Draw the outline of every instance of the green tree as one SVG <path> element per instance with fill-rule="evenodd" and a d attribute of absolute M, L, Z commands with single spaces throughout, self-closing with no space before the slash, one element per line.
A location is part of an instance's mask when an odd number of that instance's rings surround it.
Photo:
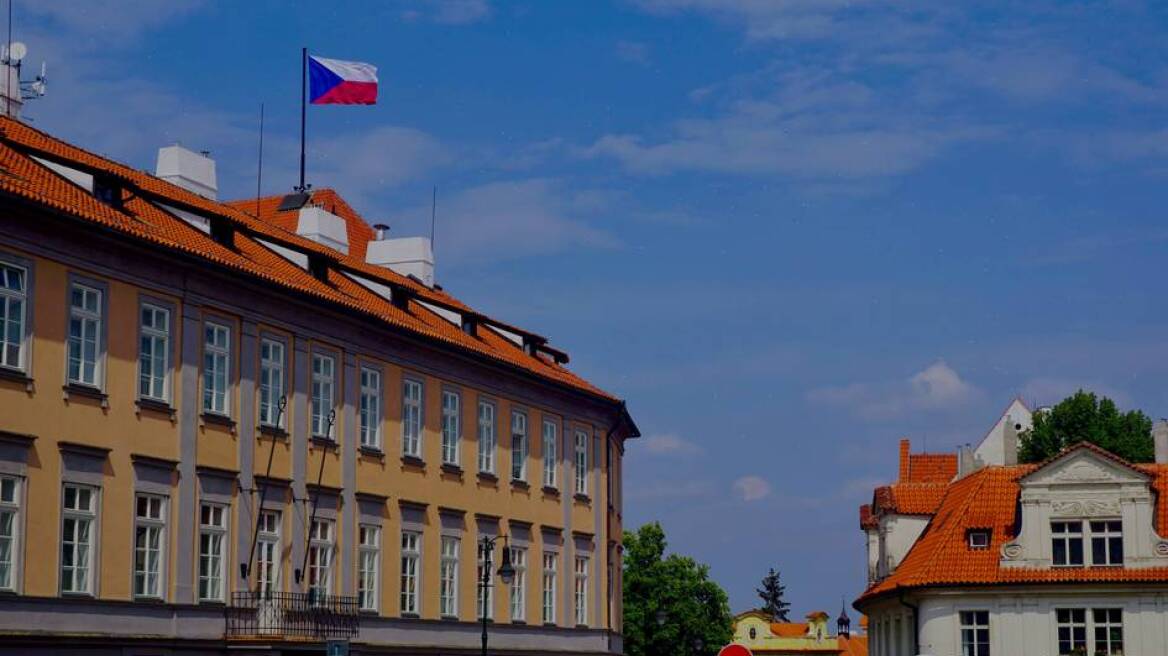
<path fill-rule="evenodd" d="M 664 532 L 659 523 L 654 522 L 640 527 L 636 532 L 625 531 L 624 538 L 623 593 L 624 597 L 624 647 L 626 656 L 711 656 L 731 640 L 733 622 L 726 593 L 717 583 L 708 578 L 709 568 L 689 557 L 676 554 L 664 555 L 667 545 Z"/>
<path fill-rule="evenodd" d="M 1131 462 L 1151 462 L 1155 456 L 1151 433 L 1152 421 L 1138 409 L 1121 413 L 1111 399 L 1080 390 L 1045 412 L 1036 413 L 1033 418 L 1033 427 L 1020 434 L 1019 461 L 1029 463 L 1038 462 L 1055 455 L 1065 448 L 1082 441 L 1088 441 Z"/>
<path fill-rule="evenodd" d="M 775 622 L 787 622 L 790 604 L 782 600 L 786 589 L 780 582 L 780 574 L 772 567 L 761 583 L 763 587 L 755 590 L 764 603 L 762 610 L 771 615 Z"/>

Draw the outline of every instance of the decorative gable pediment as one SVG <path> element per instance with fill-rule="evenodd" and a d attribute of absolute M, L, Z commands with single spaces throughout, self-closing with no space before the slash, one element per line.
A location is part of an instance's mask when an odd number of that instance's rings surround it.
<path fill-rule="evenodd" d="M 1020 480 L 1023 489 L 1033 486 L 1047 486 L 1138 483 L 1147 484 L 1150 479 L 1149 475 L 1114 459 L 1094 449 L 1085 447 L 1071 450 L 1049 461 Z"/>

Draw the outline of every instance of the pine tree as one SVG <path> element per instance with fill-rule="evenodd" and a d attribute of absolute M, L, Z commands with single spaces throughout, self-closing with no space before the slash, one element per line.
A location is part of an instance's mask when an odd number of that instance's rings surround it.
<path fill-rule="evenodd" d="M 764 604 L 762 609 L 772 616 L 774 622 L 787 622 L 790 604 L 782 600 L 786 588 L 780 583 L 780 574 L 772 567 L 762 581 L 762 587 L 756 590 Z"/>

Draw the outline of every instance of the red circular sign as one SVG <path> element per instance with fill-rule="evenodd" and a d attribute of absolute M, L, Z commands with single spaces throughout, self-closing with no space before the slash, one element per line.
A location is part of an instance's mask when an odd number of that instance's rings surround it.
<path fill-rule="evenodd" d="M 751 651 L 745 646 L 738 644 L 731 644 L 722 648 L 719 652 L 718 656 L 753 656 Z"/>

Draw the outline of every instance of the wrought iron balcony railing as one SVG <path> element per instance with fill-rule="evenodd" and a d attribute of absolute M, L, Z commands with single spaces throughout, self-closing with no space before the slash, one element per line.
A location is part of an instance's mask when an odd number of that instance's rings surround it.
<path fill-rule="evenodd" d="M 356 637 L 359 627 L 359 611 L 357 598 L 352 596 L 323 595 L 307 593 L 240 591 L 233 594 L 231 604 L 225 608 L 226 639 L 278 639 L 312 641 Z"/>

